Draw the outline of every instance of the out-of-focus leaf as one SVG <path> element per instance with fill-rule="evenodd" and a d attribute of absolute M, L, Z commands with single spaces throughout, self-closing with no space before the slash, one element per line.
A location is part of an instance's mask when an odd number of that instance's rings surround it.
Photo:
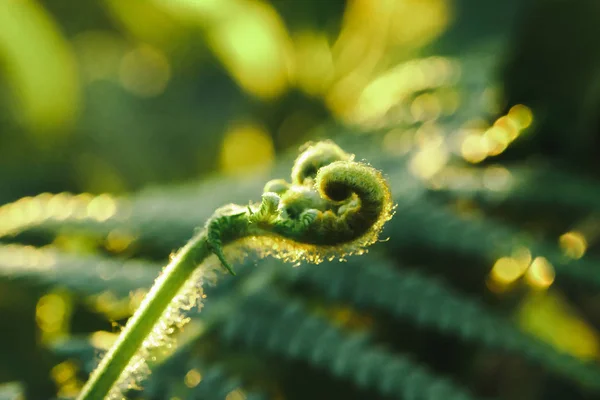
<path fill-rule="evenodd" d="M 265 2 L 244 0 L 198 1 L 191 0 L 175 1 L 156 0 L 154 2 L 170 15 L 177 17 L 183 22 L 194 24 L 203 30 L 210 46 L 228 72 L 241 88 L 255 96 L 265 99 L 277 97 L 287 90 L 292 70 L 292 43 L 285 25 L 272 6 Z"/>
<path fill-rule="evenodd" d="M 78 73 L 71 49 L 52 18 L 37 2 L 30 0 L 0 1 L 0 60 L 8 77 L 8 82 L 12 87 L 12 92 L 16 100 L 15 111 L 25 124 L 35 132 L 58 131 L 64 132 L 75 120 L 80 103 Z"/>

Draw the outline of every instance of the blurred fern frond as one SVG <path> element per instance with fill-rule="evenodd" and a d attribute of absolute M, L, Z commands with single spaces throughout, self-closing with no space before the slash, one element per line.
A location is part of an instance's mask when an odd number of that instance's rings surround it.
<path fill-rule="evenodd" d="M 247 347 L 270 352 L 294 359 L 298 359 L 327 370 L 338 378 L 351 380 L 361 388 L 375 390 L 381 394 L 401 398 L 414 398 L 433 399 L 441 396 L 448 399 L 468 399 L 472 398 L 467 391 L 445 379 L 437 377 L 427 370 L 406 357 L 392 354 L 384 349 L 379 349 L 369 344 L 368 337 L 359 333 L 345 334 L 319 317 L 311 316 L 300 303 L 277 295 L 273 293 L 266 292 L 248 299 L 235 316 L 227 321 L 223 327 L 223 336 L 228 340 L 241 342 Z"/>

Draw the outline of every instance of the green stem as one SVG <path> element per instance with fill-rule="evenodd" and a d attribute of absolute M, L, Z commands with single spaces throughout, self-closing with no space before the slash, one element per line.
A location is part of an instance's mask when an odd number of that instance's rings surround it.
<path fill-rule="evenodd" d="M 203 230 L 191 239 L 177 254 L 166 267 L 136 312 L 131 318 L 115 343 L 103 359 L 82 390 L 78 398 L 80 400 L 104 400 L 108 394 L 125 370 L 132 358 L 140 348 L 174 298 L 201 262 L 212 254 L 208 246 L 206 230 Z"/>
<path fill-rule="evenodd" d="M 215 211 L 203 230 L 192 238 L 177 254 L 166 267 L 122 332 L 82 390 L 78 400 L 104 399 L 120 388 L 120 380 L 140 368 L 137 361 L 145 362 L 144 343 L 153 333 L 155 328 L 181 291 L 197 269 L 213 253 L 230 273 L 234 273 L 223 252 L 224 246 L 244 237 L 264 238 L 253 242 L 264 256 L 270 254 L 292 261 L 303 259 L 317 263 L 329 257 L 363 253 L 365 248 L 375 242 L 384 223 L 392 217 L 393 206 L 388 185 L 378 171 L 367 165 L 351 161 L 352 157 L 328 141 L 308 148 L 297 161 L 294 170 L 294 182 L 291 186 L 280 180 L 266 186 L 281 193 L 263 192 L 261 203 L 243 207 L 231 203 Z M 172 314 L 163 324 L 176 322 Z"/>

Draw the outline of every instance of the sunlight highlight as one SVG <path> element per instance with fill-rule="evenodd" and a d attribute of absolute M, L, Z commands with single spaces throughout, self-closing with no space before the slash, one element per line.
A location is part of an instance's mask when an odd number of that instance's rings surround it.
<path fill-rule="evenodd" d="M 269 4 L 257 1 L 239 2 L 236 12 L 221 20 L 209 29 L 208 36 L 211 46 L 221 61 L 232 76 L 241 87 L 248 92 L 261 98 L 268 99 L 281 95 L 289 87 L 289 77 L 292 66 L 292 43 L 284 24 L 279 16 Z"/>
<path fill-rule="evenodd" d="M 586 238 L 581 232 L 575 231 L 570 231 L 560 236 L 559 240 L 559 244 L 565 255 L 573 259 L 578 259 L 582 257 L 585 253 L 588 245 Z"/>
<path fill-rule="evenodd" d="M 117 211 L 117 206 L 115 201 L 110 195 L 106 194 L 102 194 L 92 199 L 89 203 L 87 207 L 88 218 L 92 218 L 99 222 L 103 222 L 109 219 L 115 215 Z"/>
<path fill-rule="evenodd" d="M 244 391 L 240 389 L 235 389 L 227 394 L 225 398 L 225 400 L 245 400 L 247 397 Z"/>
<path fill-rule="evenodd" d="M 413 100 L 411 96 L 416 92 L 438 87 L 455 81 L 460 73 L 460 69 L 456 61 L 440 57 L 432 57 L 428 58 L 407 61 L 374 77 L 361 91 L 351 109 L 353 115 L 348 115 L 349 121 L 366 126 L 376 126 L 387 123 L 400 122 L 407 118 L 398 112 L 404 106 L 408 107 L 411 114 L 412 122 L 419 121 L 434 120 L 440 116 L 442 111 L 442 99 L 436 94 L 422 94 Z"/>
<path fill-rule="evenodd" d="M 499 283 L 505 285 L 509 284 L 515 281 L 520 277 L 521 277 L 527 268 L 527 264 L 520 263 L 515 259 L 511 257 L 502 257 L 496 261 L 493 268 L 491 272 L 492 279 L 493 279 Z"/>
<path fill-rule="evenodd" d="M 268 168 L 272 165 L 275 155 L 275 151 L 270 134 L 261 126 L 253 123 L 234 123 L 229 130 L 225 133 L 220 155 L 220 167 L 223 172 L 229 174 L 254 173 L 258 170 L 263 170 Z"/>
<path fill-rule="evenodd" d="M 489 290 L 496 293 L 501 293 L 507 290 L 525 274 L 529 267 L 532 260 L 532 256 L 530 250 L 525 247 L 519 247 L 512 251 L 510 256 L 500 257 L 495 263 L 487 278 L 486 283 Z"/>
<path fill-rule="evenodd" d="M 594 328 L 584 320 L 568 302 L 568 301 L 556 293 L 545 291 L 543 292 L 532 292 L 521 304 L 517 312 L 517 319 L 521 328 L 558 349 L 583 360 L 590 361 L 598 357 L 600 345 L 598 334 Z"/>
<path fill-rule="evenodd" d="M 124 218 L 128 216 L 129 211 L 125 205 L 124 198 L 118 201 L 110 195 L 104 194 L 96 196 L 86 193 L 75 195 L 64 192 L 56 194 L 44 193 L 34 197 L 26 197 L 0 207 L 0 237 L 17 233 L 30 227 L 38 225 L 48 221 L 83 220 L 90 219 L 100 222 L 116 217 Z"/>
<path fill-rule="evenodd" d="M 202 380 L 202 376 L 198 370 L 196 369 L 190 369 L 186 374 L 184 378 L 184 382 L 185 384 L 188 388 L 192 388 L 198 386 Z"/>
<path fill-rule="evenodd" d="M 66 336 L 69 329 L 70 324 L 71 304 L 66 294 L 55 292 L 42 296 L 39 300 L 36 306 L 36 322 L 41 332 L 41 338 L 42 342 L 47 343 L 51 342 L 59 338 Z"/>
<path fill-rule="evenodd" d="M 58 395 L 61 397 L 69 397 L 67 398 L 75 397 L 81 389 L 83 383 L 79 380 L 77 378 L 78 367 L 75 362 L 68 360 L 55 365 L 51 370 L 49 374 L 58 387 Z"/>
<path fill-rule="evenodd" d="M 90 342 L 94 348 L 104 350 L 108 350 L 114 343 L 118 337 L 118 333 L 116 333 L 105 331 L 95 331 L 90 337 Z"/>
<path fill-rule="evenodd" d="M 531 287 L 538 289 L 547 289 L 554 282 L 555 276 L 554 268 L 546 258 L 542 257 L 536 257 L 527 271 L 526 277 L 527 281 Z"/>
<path fill-rule="evenodd" d="M 490 157 L 499 155 L 505 151 L 513 141 L 517 139 L 525 129 L 527 129 L 531 124 L 533 117 L 530 109 L 522 104 L 514 105 L 509 111 L 508 114 L 500 117 L 491 126 L 484 129 L 480 127 L 463 129 L 463 137 L 461 147 L 461 153 L 464 159 L 469 162 L 475 164 L 479 163 Z"/>

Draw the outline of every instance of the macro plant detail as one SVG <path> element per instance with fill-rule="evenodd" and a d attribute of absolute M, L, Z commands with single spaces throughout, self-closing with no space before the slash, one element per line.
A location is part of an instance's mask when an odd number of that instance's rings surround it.
<path fill-rule="evenodd" d="M 0 1 L 1 106 L 0 191 L 0 399 L 259 400 L 373 400 L 600 399 L 600 159 L 594 150 L 600 143 L 600 60 L 593 38 L 600 34 L 600 1 L 381 1 L 165 0 L 72 2 L 72 8 L 45 0 Z M 394 204 L 381 206 L 388 184 Z"/>
<path fill-rule="evenodd" d="M 290 182 L 280 179 L 270 181 L 265 186 L 261 202 L 245 205 L 229 204 L 217 209 L 202 229 L 174 255 L 106 355 L 81 392 L 79 399 L 123 398 L 124 391 L 136 387 L 150 372 L 148 361 L 156 358 L 160 351 L 174 346 L 173 334 L 189 320 L 183 313 L 201 303 L 203 282 L 215 283 L 218 264 L 209 262 L 213 254 L 228 272 L 235 276 L 231 260 L 252 249 L 262 256 L 270 255 L 291 262 L 305 261 L 314 263 L 366 252 L 368 247 L 376 242 L 385 223 L 393 217 L 394 209 L 390 189 L 381 172 L 367 164 L 355 161 L 353 155 L 345 152 L 332 141 L 323 141 L 304 145 L 294 164 Z"/>

